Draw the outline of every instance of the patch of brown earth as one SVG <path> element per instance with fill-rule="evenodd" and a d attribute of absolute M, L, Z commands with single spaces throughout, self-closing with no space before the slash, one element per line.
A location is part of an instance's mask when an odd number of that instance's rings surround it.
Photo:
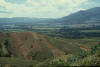
<path fill-rule="evenodd" d="M 30 55 L 29 57 L 30 53 L 35 53 L 39 51 L 41 51 L 41 47 L 39 43 L 39 39 L 36 33 L 28 32 L 23 32 L 19 33 L 15 33 L 11 34 L 10 38 L 11 37 L 10 47 L 13 51 L 11 52 L 16 54 L 14 55 L 18 54 L 16 55 L 23 58 L 30 58 L 31 60 L 31 56 Z"/>
<path fill-rule="evenodd" d="M 7 53 L 7 50 L 9 54 L 10 52 L 10 56 L 13 57 L 18 57 L 20 58 L 33 60 L 36 59 L 46 59 L 52 57 L 60 56 L 65 54 L 64 52 L 59 49 L 56 48 L 56 47 L 49 43 L 45 36 L 32 32 L 15 32 L 11 33 L 0 33 L 0 36 L 3 38 L 0 38 L 1 41 L 2 39 L 3 48 L 2 48 L 4 52 L 4 54 Z M 6 38 L 3 37 L 5 36 Z"/>

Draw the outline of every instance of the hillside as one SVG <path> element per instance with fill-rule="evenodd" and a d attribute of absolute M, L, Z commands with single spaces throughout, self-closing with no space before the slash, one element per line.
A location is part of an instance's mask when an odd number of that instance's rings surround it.
<path fill-rule="evenodd" d="M 96 8 L 92 8 L 87 10 L 82 10 L 78 12 L 68 15 L 70 16 L 66 16 L 64 17 L 59 19 L 59 21 L 65 24 L 89 24 L 96 23 L 94 24 L 99 23 L 100 23 L 100 7 L 94 7 Z"/>
<path fill-rule="evenodd" d="M 74 56 L 75 55 L 76 55 L 82 51 L 89 51 L 91 50 L 91 46 L 95 45 L 99 43 L 100 43 L 99 39 L 97 38 L 90 39 L 92 38 L 88 39 L 66 39 L 51 37 L 42 35 L 37 33 L 31 32 L 15 32 L 11 33 L 11 32 L 8 33 L 4 32 L 0 32 L 0 64 L 8 64 L 9 67 L 9 63 L 11 65 L 15 65 L 16 67 L 16 63 L 18 67 L 22 66 L 24 67 L 24 64 L 28 65 L 28 66 L 25 67 L 29 67 L 29 65 L 34 65 L 39 64 L 42 62 L 47 61 L 45 60 L 50 60 L 50 59 L 62 56 L 67 55 L 69 56 L 70 54 Z"/>
<path fill-rule="evenodd" d="M 19 57 L 25 59 L 29 59 L 31 60 L 33 59 L 36 60 L 34 59 L 38 60 L 42 59 L 46 59 L 50 57 L 62 55 L 64 55 L 64 52 L 58 49 L 52 45 L 46 40 L 45 36 L 31 32 L 18 32 L 16 33 L 0 33 L 0 45 L 2 48 L 2 54 L 4 54 L 0 56 L 4 56 L 17 57 Z"/>
<path fill-rule="evenodd" d="M 92 46 L 90 51 L 86 51 L 86 52 L 83 51 L 76 55 L 70 55 L 72 54 L 66 55 L 62 55 L 64 56 L 57 57 L 51 60 L 48 60 L 39 64 L 35 65 L 38 67 L 42 67 L 40 66 L 45 67 L 49 67 L 47 66 L 53 67 L 57 67 L 62 66 L 60 67 L 65 66 L 63 67 L 68 66 L 100 66 L 100 44 L 99 44 Z"/>

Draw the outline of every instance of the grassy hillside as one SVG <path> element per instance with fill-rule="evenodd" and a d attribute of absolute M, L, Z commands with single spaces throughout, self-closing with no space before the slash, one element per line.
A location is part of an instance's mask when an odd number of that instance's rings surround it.
<path fill-rule="evenodd" d="M 40 66 L 45 67 L 53 67 L 66 66 L 100 66 L 100 44 L 99 44 L 92 46 L 90 51 L 82 51 L 76 55 L 71 55 L 73 54 L 64 55 L 59 57 L 53 58 L 55 59 L 47 60 L 48 61 L 35 65 L 38 67 L 42 67 Z"/>
<path fill-rule="evenodd" d="M 16 33 L 0 33 L 0 40 L 1 52 L 1 56 L 2 56 L 4 57 L 9 55 L 11 57 L 18 57 L 20 58 L 34 60 L 32 59 L 36 60 L 34 59 L 39 60 L 41 60 L 46 59 L 50 57 L 52 57 L 56 55 L 56 56 L 59 55 L 57 56 L 65 54 L 62 52 L 62 51 L 53 46 L 51 46 L 51 44 L 46 40 L 44 36 L 36 33 L 30 32 L 18 32 Z M 58 53 L 57 54 L 57 55 L 53 53 L 54 52 Z M 54 49 L 56 48 L 56 50 Z M 57 51 L 59 52 L 56 52 Z"/>
<path fill-rule="evenodd" d="M 92 46 L 96 44 L 100 43 L 100 39 L 99 41 L 100 38 L 88 38 L 74 39 L 69 39 L 57 38 L 51 37 L 47 37 L 48 40 L 51 44 L 52 42 L 52 46 L 53 45 L 65 52 L 67 54 L 75 54 L 79 53 L 79 52 L 84 50 L 85 51 L 89 51 L 91 47 Z"/>
<path fill-rule="evenodd" d="M 58 56 L 64 55 L 64 52 L 52 45 L 46 40 L 45 36 L 32 32 L 24 32 L 8 33 L 2 33 L 1 31 L 0 36 L 0 59 L 6 60 L 5 59 L 7 56 L 8 60 L 16 61 L 15 65 L 17 62 L 17 61 L 13 59 L 16 58 L 14 59 L 18 58 L 19 59 L 18 61 L 18 65 L 19 63 L 21 60 L 21 59 L 25 60 L 36 61 L 40 62 L 45 60 L 51 58 Z M 0 63 L 5 62 L 5 61 L 0 60 Z"/>
<path fill-rule="evenodd" d="M 46 63 L 47 65 L 45 66 L 47 67 L 49 62 L 51 63 L 50 65 L 52 66 L 52 62 L 54 62 L 53 65 L 55 65 L 56 61 L 59 61 L 59 63 L 61 63 L 62 66 L 62 62 L 60 62 L 59 59 L 61 59 L 61 61 L 63 61 L 66 66 L 65 60 L 66 61 L 67 61 L 66 58 L 70 59 L 69 60 L 73 61 L 75 60 L 76 63 L 79 62 L 80 58 L 78 58 L 77 62 L 75 59 L 76 59 L 78 55 L 83 57 L 87 55 L 87 53 L 91 51 L 91 47 L 96 45 L 100 43 L 100 38 L 90 38 L 74 39 L 66 39 L 54 37 L 46 36 L 32 32 L 20 32 L 6 33 L 0 32 L 0 62 L 1 66 L 6 67 L 6 66 L 11 67 L 34 67 L 43 65 L 43 67 Z M 75 64 L 72 62 L 69 63 L 73 65 Z M 89 53 L 89 56 L 93 56 L 95 55 L 90 55 Z M 81 52 L 82 54 L 82 55 L 80 54 Z M 56 65 L 59 66 L 59 65 L 60 64 Z M 87 56 L 86 58 L 88 58 Z M 74 58 L 74 60 L 72 59 Z"/>

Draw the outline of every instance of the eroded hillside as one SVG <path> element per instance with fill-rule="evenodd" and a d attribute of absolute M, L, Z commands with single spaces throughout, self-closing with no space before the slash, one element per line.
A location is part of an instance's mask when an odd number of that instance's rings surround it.
<path fill-rule="evenodd" d="M 21 67 L 32 67 L 36 65 L 41 65 L 41 63 L 42 61 L 44 66 L 45 64 L 45 62 L 50 60 L 55 59 L 58 57 L 64 58 L 63 57 L 63 56 L 67 56 L 72 55 L 70 56 L 75 56 L 81 52 L 82 56 L 87 54 L 83 54 L 86 53 L 87 51 L 87 53 L 91 51 L 91 46 L 93 46 L 100 43 L 100 38 L 90 38 L 74 39 L 66 39 L 53 37 L 47 36 L 40 34 L 32 32 L 11 32 L 7 33 L 5 32 L 0 32 L 0 62 L 1 66 L 6 67 L 6 66 L 11 67 L 16 67 L 14 66 Z"/>
<path fill-rule="evenodd" d="M 2 49 L 1 51 L 2 53 L 1 57 L 2 56 L 6 56 L 15 57 L 19 57 L 25 59 L 36 60 L 34 59 L 38 60 L 45 59 L 52 57 L 61 56 L 59 55 L 64 55 L 64 52 L 54 46 L 49 43 L 45 37 L 45 36 L 32 32 L 19 32 L 15 33 L 0 33 L 0 42 L 1 40 L 0 45 Z"/>

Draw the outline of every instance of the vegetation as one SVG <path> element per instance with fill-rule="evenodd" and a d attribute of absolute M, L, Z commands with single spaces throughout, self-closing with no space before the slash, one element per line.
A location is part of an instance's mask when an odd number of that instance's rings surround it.
<path fill-rule="evenodd" d="M 43 66 L 47 67 L 46 66 L 54 67 L 61 66 L 100 66 L 100 44 L 98 44 L 96 45 L 91 47 L 91 51 L 88 52 L 84 51 L 80 52 L 80 53 L 74 56 L 69 54 L 70 55 L 67 55 L 55 58 L 52 60 L 47 61 L 49 62 L 45 62 L 39 65 L 38 63 L 38 67 L 43 65 Z"/>
<path fill-rule="evenodd" d="M 98 66 L 100 63 L 99 64 L 100 58 L 100 44 L 99 38 L 95 37 L 96 38 L 88 38 L 72 39 L 67 39 L 56 37 L 45 36 L 31 32 L 19 32 L 15 33 L 0 33 L 0 63 L 1 65 L 6 64 L 10 65 L 12 67 L 22 67 L 20 66 L 27 67 L 37 67 L 46 66 L 44 67 L 53 66 Z M 22 45 L 24 48 L 19 49 Z M 24 50 L 25 52 L 23 55 Z M 34 47 L 35 45 L 35 49 Z M 31 48 L 31 52 L 30 50 Z M 24 35 L 21 35 L 22 34 Z M 7 38 L 4 38 L 5 37 Z M 22 51 L 19 51 L 20 50 Z M 27 52 L 28 51 L 30 52 Z"/>

